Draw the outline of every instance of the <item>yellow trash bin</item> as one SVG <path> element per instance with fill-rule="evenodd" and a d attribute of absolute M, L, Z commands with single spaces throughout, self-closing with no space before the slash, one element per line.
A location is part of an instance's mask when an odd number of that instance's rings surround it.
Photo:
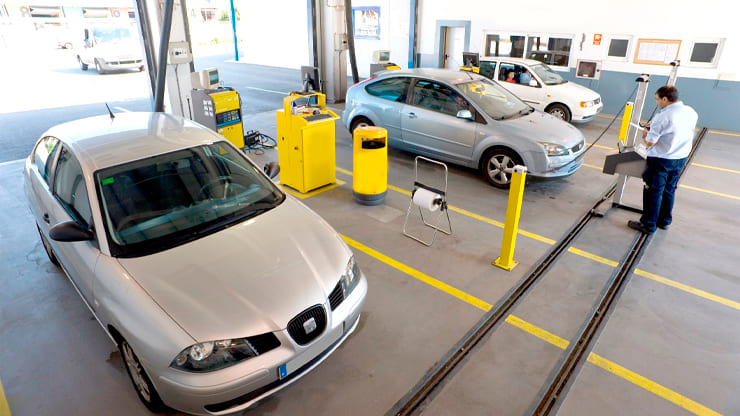
<path fill-rule="evenodd" d="M 387 191 L 388 160 L 387 153 L 387 132 L 384 128 L 373 126 L 355 128 L 353 136 L 353 195 L 355 200 L 362 205 L 378 205 L 384 202 Z"/>

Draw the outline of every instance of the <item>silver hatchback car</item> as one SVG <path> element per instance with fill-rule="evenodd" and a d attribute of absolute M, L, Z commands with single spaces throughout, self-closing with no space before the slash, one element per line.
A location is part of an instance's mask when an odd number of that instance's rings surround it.
<path fill-rule="evenodd" d="M 526 165 L 529 175 L 537 177 L 560 177 L 572 174 L 583 164 L 581 155 L 585 150 L 584 134 L 570 124 L 534 109 L 495 82 L 473 73 L 439 69 L 413 69 L 411 70 L 387 71 L 353 86 L 347 91 L 343 123 L 351 131 L 362 125 L 375 125 L 387 128 L 389 144 L 401 149 L 480 170 L 492 185 L 501 188 L 509 187 L 514 165 Z"/>
<path fill-rule="evenodd" d="M 164 113 L 123 113 L 112 119 L 105 115 L 62 124 L 45 132 L 24 165 L 25 191 L 49 260 L 60 265 L 100 324 L 118 346 L 138 396 L 151 411 L 165 410 L 167 406 L 192 414 L 219 415 L 238 411 L 297 380 L 329 356 L 357 328 L 368 285 L 345 241 L 325 221 L 297 200 L 283 193 L 262 170 L 256 167 L 243 153 L 214 132 L 188 120 Z M 268 174 L 276 171 L 274 164 L 266 169 Z"/>

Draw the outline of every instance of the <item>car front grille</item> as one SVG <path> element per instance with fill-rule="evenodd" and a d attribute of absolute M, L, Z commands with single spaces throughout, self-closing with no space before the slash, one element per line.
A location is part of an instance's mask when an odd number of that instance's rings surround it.
<path fill-rule="evenodd" d="M 288 323 L 288 331 L 291 337 L 300 345 L 306 345 L 323 333 L 327 322 L 326 314 L 323 306 L 316 305 L 307 309 L 299 314 Z M 308 322 L 312 320 L 314 322 Z"/>
<path fill-rule="evenodd" d="M 257 355 L 263 354 L 267 352 L 280 346 L 280 342 L 276 336 L 272 332 L 263 334 L 247 338 L 248 343 Z"/>
<path fill-rule="evenodd" d="M 344 299 L 344 295 L 341 283 L 341 279 L 335 287 L 329 296 L 329 300 L 331 309 L 333 311 L 342 303 Z"/>

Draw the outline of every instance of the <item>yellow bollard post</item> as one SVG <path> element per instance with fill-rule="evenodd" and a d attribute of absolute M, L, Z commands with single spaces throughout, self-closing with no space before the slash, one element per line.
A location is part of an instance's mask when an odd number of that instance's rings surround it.
<path fill-rule="evenodd" d="M 629 125 L 631 118 L 634 104 L 628 101 L 625 106 L 621 124 L 620 131 L 618 137 L 618 142 L 620 142 L 624 145 L 626 142 L 626 138 L 628 131 Z"/>
<path fill-rule="evenodd" d="M 524 166 L 516 165 L 513 170 L 511 181 L 502 241 L 501 254 L 492 264 L 508 271 L 510 271 L 519 263 L 513 260 L 514 251 L 522 202 L 527 169 Z"/>

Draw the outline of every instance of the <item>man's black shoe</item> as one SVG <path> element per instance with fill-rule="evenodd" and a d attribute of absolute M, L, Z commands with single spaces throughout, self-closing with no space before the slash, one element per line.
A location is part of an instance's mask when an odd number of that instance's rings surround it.
<path fill-rule="evenodd" d="M 642 223 L 638 221 L 634 221 L 630 220 L 629 222 L 628 220 L 628 226 L 633 229 L 647 234 L 651 234 L 654 232 L 646 228 Z"/>
<path fill-rule="evenodd" d="M 669 228 L 670 224 L 657 224 L 657 228 L 659 228 L 663 230 L 667 230 Z"/>

